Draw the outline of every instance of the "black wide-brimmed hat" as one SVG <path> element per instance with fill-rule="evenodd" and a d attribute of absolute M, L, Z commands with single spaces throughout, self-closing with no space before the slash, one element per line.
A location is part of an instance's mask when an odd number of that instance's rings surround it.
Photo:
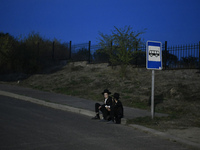
<path fill-rule="evenodd" d="M 107 89 L 105 89 L 102 93 L 102 94 L 106 93 L 111 94 L 111 92 Z"/>
<path fill-rule="evenodd" d="M 119 100 L 120 96 L 120 94 L 118 93 L 114 93 L 113 97 L 118 100 Z"/>

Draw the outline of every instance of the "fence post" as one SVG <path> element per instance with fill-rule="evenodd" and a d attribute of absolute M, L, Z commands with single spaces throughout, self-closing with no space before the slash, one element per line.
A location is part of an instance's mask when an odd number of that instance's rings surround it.
<path fill-rule="evenodd" d="M 54 60 L 54 46 L 55 42 L 53 40 L 52 51 L 52 60 Z"/>
<path fill-rule="evenodd" d="M 37 44 L 37 56 L 39 58 L 37 58 L 39 62 L 40 53 L 38 52 L 40 51 L 39 48 L 39 41 Z"/>
<path fill-rule="evenodd" d="M 72 48 L 71 50 L 72 46 L 71 48 L 72 44 L 72 41 L 70 41 L 69 45 L 70 43 L 69 48 L 69 60 L 71 60 L 71 54 Z"/>
<path fill-rule="evenodd" d="M 109 55 L 108 64 L 112 66 L 112 70 L 113 69 L 113 65 L 110 61 L 110 56 L 112 52 L 113 48 L 113 41 L 111 40 L 110 46 Z"/>
<path fill-rule="evenodd" d="M 138 42 L 136 40 L 136 63 L 135 61 L 136 65 L 135 63 L 136 69 L 138 66 L 138 52 L 137 54 L 138 48 Z"/>
<path fill-rule="evenodd" d="M 90 65 L 91 57 L 90 59 L 91 55 L 90 50 L 91 45 L 91 41 L 89 41 L 89 49 L 88 47 L 89 54 L 89 58 L 88 62 Z"/>
<path fill-rule="evenodd" d="M 199 42 L 199 73 L 200 71 L 200 40 Z"/>
<path fill-rule="evenodd" d="M 165 71 L 167 67 L 167 41 L 165 41 L 165 61 L 164 63 L 165 67 Z"/>

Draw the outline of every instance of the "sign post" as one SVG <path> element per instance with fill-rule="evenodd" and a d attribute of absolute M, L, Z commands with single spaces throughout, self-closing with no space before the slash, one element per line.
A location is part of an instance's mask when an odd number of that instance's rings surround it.
<path fill-rule="evenodd" d="M 162 44 L 161 42 L 153 41 L 147 41 L 146 46 L 146 67 L 147 69 L 151 69 L 152 71 L 152 82 L 151 99 L 151 114 L 153 120 L 154 117 L 154 107 L 155 109 L 154 104 L 154 84 L 155 74 L 154 70 L 162 70 Z"/>
<path fill-rule="evenodd" d="M 152 71 L 152 82 L 151 95 L 151 115 L 153 120 L 154 116 L 154 111 L 155 113 L 154 107 L 155 109 L 154 104 L 154 83 L 155 73 L 153 69 Z"/>

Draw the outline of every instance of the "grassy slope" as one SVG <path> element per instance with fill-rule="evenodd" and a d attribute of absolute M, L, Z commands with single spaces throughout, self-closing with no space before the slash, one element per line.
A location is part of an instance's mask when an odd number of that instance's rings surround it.
<path fill-rule="evenodd" d="M 102 97 L 100 93 L 107 88 L 113 93 L 118 92 L 120 93 L 123 104 L 127 106 L 145 109 L 151 109 L 148 105 L 149 97 L 151 94 L 151 70 L 147 70 L 144 68 L 135 68 L 129 67 L 125 78 L 120 77 L 119 71 L 119 67 L 112 68 L 107 66 L 107 64 L 87 65 L 83 63 L 78 64 L 73 64 L 65 66 L 62 70 L 49 74 L 43 74 L 34 75 L 20 83 L 21 85 L 47 91 L 51 91 L 80 97 L 98 101 L 100 101 Z M 179 127 L 196 126 L 200 127 L 200 91 L 200 74 L 195 70 L 168 70 L 164 71 L 155 71 L 155 89 L 156 101 L 164 101 L 156 106 L 156 111 L 170 114 L 169 118 L 157 118 L 153 121 L 149 118 L 139 118 L 129 121 L 132 122 L 139 123 L 145 125 L 157 127 L 163 129 L 167 127 Z"/>

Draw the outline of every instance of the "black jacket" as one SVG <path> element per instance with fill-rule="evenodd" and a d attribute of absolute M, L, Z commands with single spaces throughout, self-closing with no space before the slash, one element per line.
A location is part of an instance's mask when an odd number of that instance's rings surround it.
<path fill-rule="evenodd" d="M 112 97 L 109 96 L 106 102 L 106 105 L 111 106 L 112 106 Z"/>
<path fill-rule="evenodd" d="M 103 106 L 108 105 L 106 106 L 110 106 L 110 108 L 113 104 L 112 97 L 109 96 L 106 102 L 106 104 L 104 102 Z"/>
<path fill-rule="evenodd" d="M 114 106 L 114 112 L 115 116 L 117 116 L 121 118 L 123 118 L 124 114 L 123 106 L 121 102 L 121 101 L 118 100 L 117 104 L 115 101 Z"/>

